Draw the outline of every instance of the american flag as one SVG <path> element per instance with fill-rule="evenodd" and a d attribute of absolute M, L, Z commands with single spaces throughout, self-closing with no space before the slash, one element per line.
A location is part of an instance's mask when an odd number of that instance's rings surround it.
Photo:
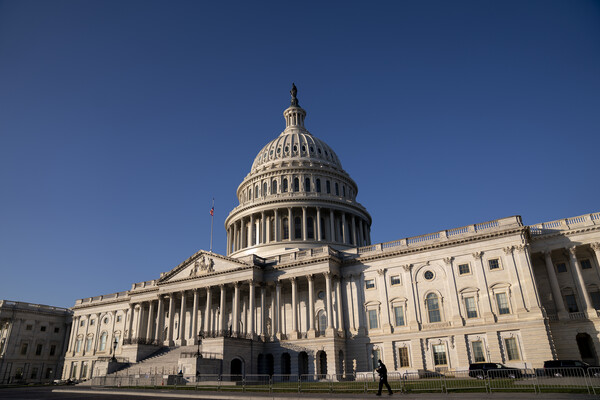
<path fill-rule="evenodd" d="M 210 215 L 213 216 L 214 216 L 214 205 L 210 210 Z"/>

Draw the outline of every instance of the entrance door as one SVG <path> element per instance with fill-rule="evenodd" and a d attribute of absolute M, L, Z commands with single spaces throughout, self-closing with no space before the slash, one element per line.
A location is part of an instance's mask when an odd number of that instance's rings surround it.
<path fill-rule="evenodd" d="M 577 344 L 578 346 L 582 361 L 592 365 L 597 365 L 598 361 L 597 355 L 594 347 L 592 339 L 590 335 L 586 333 L 579 333 L 576 337 Z"/>

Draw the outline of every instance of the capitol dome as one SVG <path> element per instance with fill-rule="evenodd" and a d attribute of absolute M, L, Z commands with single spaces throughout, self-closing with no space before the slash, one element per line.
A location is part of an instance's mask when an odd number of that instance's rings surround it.
<path fill-rule="evenodd" d="M 268 256 L 282 251 L 314 248 L 328 245 L 338 249 L 346 249 L 370 244 L 370 230 L 371 218 L 365 208 L 356 201 L 358 186 L 343 168 L 338 156 L 326 143 L 312 135 L 304 126 L 306 111 L 299 106 L 295 87 L 293 85 L 291 105 L 283 113 L 286 124 L 285 130 L 261 149 L 254 160 L 250 172 L 239 186 L 237 192 L 239 205 L 231 211 L 225 222 L 227 233 L 227 254 L 235 257 L 253 254 Z"/>

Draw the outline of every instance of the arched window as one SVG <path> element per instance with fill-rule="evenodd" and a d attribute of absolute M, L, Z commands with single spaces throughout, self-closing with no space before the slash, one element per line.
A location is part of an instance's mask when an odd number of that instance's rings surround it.
<path fill-rule="evenodd" d="M 271 193 L 273 194 L 277 194 L 277 181 L 275 180 L 272 181 L 272 186 Z"/>
<path fill-rule="evenodd" d="M 346 197 L 346 188 L 344 184 L 342 188 L 343 190 L 343 197 Z"/>
<path fill-rule="evenodd" d="M 326 183 L 326 193 L 329 194 L 331 193 L 331 185 L 329 180 L 327 180 Z"/>
<path fill-rule="evenodd" d="M 316 192 L 319 193 L 321 192 L 321 183 L 320 179 L 316 179 Z"/>
<path fill-rule="evenodd" d="M 100 351 L 105 351 L 106 349 L 107 339 L 108 335 L 107 332 L 103 332 L 101 335 L 100 342 Z"/>
<path fill-rule="evenodd" d="M 337 182 L 335 184 L 335 195 L 338 196 L 339 196 L 339 186 Z"/>
<path fill-rule="evenodd" d="M 252 198 L 252 189 L 248 189 L 248 200 L 251 200 Z"/>
<path fill-rule="evenodd" d="M 299 192 L 299 180 L 298 178 L 294 178 L 294 192 Z"/>
<path fill-rule="evenodd" d="M 429 293 L 426 298 L 426 304 L 428 312 L 429 320 L 430 323 L 439 322 L 441 321 L 441 316 L 440 312 L 438 296 L 434 293 Z"/>
<path fill-rule="evenodd" d="M 254 197 L 257 198 L 258 198 L 259 192 L 259 187 L 257 184 L 255 187 L 255 192 Z"/>
<path fill-rule="evenodd" d="M 320 335 L 324 336 L 325 334 L 326 329 L 327 325 L 327 318 L 326 314 L 322 309 L 318 314 L 318 327 Z"/>
<path fill-rule="evenodd" d="M 274 235 L 275 233 L 275 220 L 272 216 L 270 219 L 269 217 L 269 241 L 274 241 L 275 239 Z"/>
<path fill-rule="evenodd" d="M 294 220 L 294 232 L 295 230 L 294 238 L 297 239 L 302 239 L 302 222 L 300 217 L 295 217 Z"/>
<path fill-rule="evenodd" d="M 265 181 L 263 184 L 263 190 L 262 195 L 263 197 L 267 195 L 267 184 Z"/>
<path fill-rule="evenodd" d="M 304 189 L 305 192 L 310 192 L 311 190 L 310 178 L 306 177 L 308 178 L 305 178 Z"/>
<path fill-rule="evenodd" d="M 289 238 L 289 223 L 288 218 L 283 218 L 282 224 L 283 226 L 283 238 L 284 240 L 288 240 Z"/>
<path fill-rule="evenodd" d="M 284 193 L 288 191 L 288 181 L 286 177 L 284 180 L 283 178 L 283 185 L 282 192 L 284 192 Z"/>
<path fill-rule="evenodd" d="M 321 218 L 321 240 L 326 240 L 326 236 L 325 231 L 326 231 L 325 227 L 325 225 L 326 227 L 324 218 Z"/>
<path fill-rule="evenodd" d="M 307 238 L 309 239 L 313 239 L 315 238 L 314 231 L 314 221 L 312 217 L 308 217 L 307 220 Z"/>

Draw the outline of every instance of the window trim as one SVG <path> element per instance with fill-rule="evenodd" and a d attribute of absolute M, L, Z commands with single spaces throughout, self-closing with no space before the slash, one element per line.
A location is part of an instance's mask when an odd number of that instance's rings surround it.
<path fill-rule="evenodd" d="M 471 275 L 473 274 L 471 266 L 469 262 L 462 262 L 458 264 L 457 263 L 457 268 L 458 276 L 466 276 Z M 462 273 L 461 274 L 460 267 L 463 265 L 467 265 L 468 269 L 468 272 Z"/>
<path fill-rule="evenodd" d="M 499 257 L 494 257 L 487 259 L 487 267 L 488 272 L 491 272 L 500 271 L 504 269 L 503 267 L 503 263 L 502 262 L 501 257 L 497 256 Z M 494 261 L 495 259 L 498 263 L 498 267 L 493 269 L 491 268 L 490 263 L 492 261 Z"/>
<path fill-rule="evenodd" d="M 377 288 L 377 280 L 374 278 L 365 278 L 364 283 L 365 290 L 376 290 Z M 370 281 L 374 282 L 372 287 L 368 287 L 366 283 Z"/>
<path fill-rule="evenodd" d="M 402 284 L 402 277 L 399 273 L 398 275 L 391 275 L 390 278 L 390 286 L 401 286 Z M 398 280 L 398 282 L 394 283 L 393 280 L 395 278 L 399 279 Z"/>

